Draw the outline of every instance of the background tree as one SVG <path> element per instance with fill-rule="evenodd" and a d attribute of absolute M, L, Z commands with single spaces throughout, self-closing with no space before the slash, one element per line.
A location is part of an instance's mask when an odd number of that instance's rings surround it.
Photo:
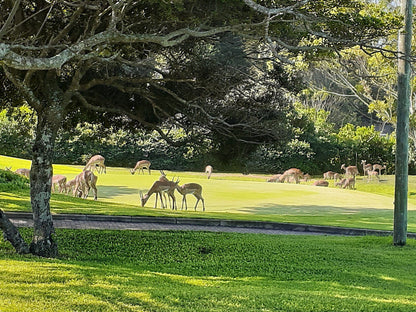
<path fill-rule="evenodd" d="M 25 102 L 36 111 L 37 123 L 32 155 L 31 182 L 31 200 L 34 222 L 34 234 L 29 249 L 35 255 L 54 256 L 59 252 L 53 236 L 54 231 L 49 204 L 51 187 L 52 165 L 56 136 L 61 127 L 80 120 L 100 121 L 107 126 L 140 126 L 155 130 L 169 141 L 169 136 L 157 125 L 164 124 L 180 125 L 187 129 L 210 129 L 229 137 L 247 142 L 253 142 L 277 135 L 275 127 L 272 131 L 257 126 L 265 123 L 264 116 L 247 107 L 250 117 L 243 120 L 222 114 L 228 103 L 243 101 L 226 101 L 237 92 L 241 94 L 241 82 L 249 77 L 247 65 L 253 66 L 256 59 L 268 59 L 273 69 L 272 61 L 287 60 L 289 51 L 316 56 L 343 46 L 357 44 L 365 46 L 375 38 L 396 27 L 398 21 L 382 12 L 365 12 L 360 1 L 285 1 L 277 7 L 267 11 L 252 1 L 146 1 L 64 1 L 24 0 L 10 1 L 2 0 L 0 10 L 5 13 L 0 17 L 0 63 L 2 67 L 1 78 L 3 84 L 13 95 L 11 102 Z M 195 69 L 192 62 L 198 58 L 206 59 L 205 66 Z M 276 4 L 266 0 L 265 5 Z M 254 43 L 259 40 L 268 45 Z"/>

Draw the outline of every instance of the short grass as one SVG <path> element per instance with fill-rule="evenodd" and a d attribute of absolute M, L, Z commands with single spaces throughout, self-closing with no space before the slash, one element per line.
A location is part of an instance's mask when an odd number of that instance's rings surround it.
<path fill-rule="evenodd" d="M 98 201 L 76 199 L 70 196 L 53 194 L 51 202 L 52 212 L 59 213 L 166 216 L 202 218 L 216 218 L 286 222 L 389 230 L 393 228 L 394 176 L 383 176 L 380 182 L 368 182 L 361 177 L 357 178 L 357 190 L 346 190 L 333 187 L 333 181 L 330 188 L 313 187 L 310 183 L 294 184 L 266 183 L 267 176 L 215 173 L 209 181 L 203 172 L 166 172 L 169 178 L 179 179 L 180 183 L 195 182 L 202 184 L 206 207 L 206 212 L 201 212 L 202 208 L 199 204 L 197 211 L 192 210 L 196 201 L 192 195 L 188 196 L 188 211 L 153 208 L 155 197 L 151 198 L 144 208 L 140 207 L 139 191 L 146 192 L 159 176 L 158 170 L 153 170 L 151 175 L 131 175 L 128 168 L 108 168 L 107 173 L 98 176 Z M 0 192 L 0 201 L 5 211 L 30 211 L 29 191 Z M 409 176 L 408 230 L 416 233 L 416 176 Z M 30 168 L 30 161 L 8 157 L 0 156 L 0 168 L 12 165 L 12 170 L 22 167 Z M 83 166 L 54 165 L 54 172 L 65 175 L 70 179 L 80 172 Z M 176 193 L 179 209 L 181 206 L 181 195 Z"/>
<path fill-rule="evenodd" d="M 315 311 L 375 311 L 416 311 L 415 287 L 416 275 L 411 273 L 416 270 L 416 242 L 411 239 L 405 247 L 393 247 L 389 237 L 281 236 L 227 233 L 185 232 L 71 230 L 57 229 L 57 236 L 61 254 L 58 259 L 43 259 L 31 256 L 17 256 L 8 244 L 0 242 L 0 290 L 2 294 L 0 302 L 0 311 L 170 311 Z M 30 230 L 23 230 L 25 237 L 30 238 Z"/>

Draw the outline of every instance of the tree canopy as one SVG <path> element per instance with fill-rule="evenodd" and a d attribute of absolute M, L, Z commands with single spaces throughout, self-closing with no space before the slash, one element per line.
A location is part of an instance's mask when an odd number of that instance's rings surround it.
<path fill-rule="evenodd" d="M 107 0 L 91 1 L 1 0 L 0 5 L 0 56 L 2 91 L 6 94 L 7 103 L 25 102 L 37 112 L 37 125 L 31 172 L 31 200 L 34 217 L 34 236 L 30 248 L 32 253 L 45 256 L 54 256 L 57 252 L 49 204 L 54 146 L 58 128 L 77 120 L 92 120 L 114 125 L 138 125 L 156 130 L 164 136 L 162 124 L 179 125 L 189 130 L 250 143 L 283 137 L 286 123 L 272 120 L 285 121 L 284 107 L 288 102 L 285 91 L 294 86 L 291 77 L 284 72 L 295 66 L 297 58 L 314 58 L 335 53 L 342 47 L 358 45 L 366 49 L 373 45 L 375 39 L 398 28 L 400 20 L 390 13 L 356 0 L 300 0 L 268 1 L 237 0 L 113 1 Z M 271 81 L 277 85 L 271 89 Z"/>

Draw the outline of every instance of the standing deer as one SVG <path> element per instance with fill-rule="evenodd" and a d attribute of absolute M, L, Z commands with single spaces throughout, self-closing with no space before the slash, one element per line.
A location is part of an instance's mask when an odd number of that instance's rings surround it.
<path fill-rule="evenodd" d="M 207 178 L 210 179 L 211 176 L 213 171 L 213 167 L 211 165 L 207 165 L 205 168 L 205 173 L 207 174 Z"/>
<path fill-rule="evenodd" d="M 383 165 L 383 166 L 379 164 L 374 164 L 373 166 L 373 170 L 378 170 L 379 175 L 382 175 L 381 170 L 386 169 L 386 165 Z"/>
<path fill-rule="evenodd" d="M 30 178 L 30 169 L 20 168 L 21 169 L 17 169 L 14 173 L 24 176 L 27 176 L 25 177 Z"/>
<path fill-rule="evenodd" d="M 106 173 L 106 166 L 104 165 L 105 159 L 103 156 L 99 155 L 93 155 L 87 163 L 83 170 L 84 171 L 90 170 L 91 172 L 95 168 L 98 173 L 102 173 L 102 172 Z"/>
<path fill-rule="evenodd" d="M 367 181 L 367 182 L 371 181 L 373 176 L 375 176 L 376 177 L 378 181 L 380 181 L 379 174 L 377 171 L 373 170 L 371 170 L 367 171 L 368 176 Z"/>
<path fill-rule="evenodd" d="M 328 180 L 333 179 L 334 179 L 335 172 L 331 171 L 326 171 L 328 172 L 323 173 L 323 178 L 325 179 L 330 179 Z"/>
<path fill-rule="evenodd" d="M 64 191 L 66 194 L 66 185 L 67 179 L 65 176 L 61 175 L 54 175 L 51 180 L 52 180 L 52 187 L 54 192 L 56 192 L 56 186 L 58 186 L 58 189 L 59 193 L 63 193 Z"/>
<path fill-rule="evenodd" d="M 186 211 L 187 210 L 187 206 L 186 195 L 189 194 L 193 194 L 197 199 L 194 209 L 196 211 L 197 206 L 200 200 L 202 201 L 203 209 L 204 212 L 205 210 L 204 199 L 202 196 L 202 187 L 200 184 L 194 183 L 186 183 L 188 184 L 184 184 L 181 186 L 177 185 L 176 188 L 180 194 L 182 194 L 183 198 L 182 199 L 182 205 L 181 209 L 183 210 L 183 206 L 185 202 Z"/>
<path fill-rule="evenodd" d="M 158 207 L 157 206 L 157 201 L 158 195 L 160 196 L 160 200 L 162 205 L 162 208 L 165 208 L 162 198 L 161 193 L 163 192 L 167 192 L 168 196 L 172 198 L 172 210 L 177 209 L 176 204 L 176 200 L 174 194 L 174 192 L 179 181 L 174 182 L 172 181 L 155 181 L 151 187 L 146 194 L 144 194 L 140 191 L 141 206 L 144 207 L 146 203 L 152 194 L 156 193 L 156 198 L 154 208 Z"/>
<path fill-rule="evenodd" d="M 341 169 L 345 170 L 345 175 L 348 176 L 348 175 L 350 176 L 354 176 L 359 175 L 359 172 L 357 166 L 351 166 L 345 167 L 345 164 L 342 164 Z"/>
<path fill-rule="evenodd" d="M 361 160 L 361 163 L 363 167 L 363 175 L 365 176 L 367 173 L 367 171 L 372 171 L 373 169 L 373 165 L 369 164 L 366 164 L 366 160 Z"/>
<path fill-rule="evenodd" d="M 80 197 L 85 199 L 88 197 L 90 189 L 92 188 L 93 190 L 94 196 L 94 200 L 97 200 L 97 187 L 96 189 L 97 176 L 94 175 L 92 171 L 88 170 L 82 172 L 75 177 L 75 184 L 73 192 L 73 196 Z"/>
<path fill-rule="evenodd" d="M 148 171 L 150 176 L 151 172 L 150 167 L 151 166 L 151 162 L 147 160 L 141 160 L 137 162 L 134 168 L 130 170 L 130 171 L 133 176 L 137 169 L 138 170 L 140 174 L 140 170 L 144 175 L 144 169 L 145 167 Z"/>

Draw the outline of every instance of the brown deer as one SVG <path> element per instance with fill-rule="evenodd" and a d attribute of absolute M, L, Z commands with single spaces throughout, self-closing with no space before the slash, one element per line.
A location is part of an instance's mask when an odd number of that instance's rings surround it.
<path fill-rule="evenodd" d="M 345 167 L 345 164 L 343 164 L 342 163 L 341 170 L 344 169 L 345 171 L 345 175 L 348 176 L 348 175 L 350 176 L 354 176 L 359 175 L 359 172 L 357 166 L 351 166 Z"/>
<path fill-rule="evenodd" d="M 106 166 L 104 165 L 105 159 L 103 156 L 99 155 L 93 155 L 87 163 L 83 170 L 84 171 L 93 171 L 95 167 L 97 173 L 106 173 Z"/>
<path fill-rule="evenodd" d="M 368 172 L 367 170 L 367 176 L 368 174 L 367 181 L 368 182 L 372 180 L 372 177 L 376 177 L 377 180 L 380 181 L 379 174 L 377 171 L 373 170 L 369 170 Z"/>
<path fill-rule="evenodd" d="M 344 189 L 348 187 L 350 189 L 355 189 L 355 175 L 354 177 L 346 178 L 342 187 L 344 188 Z"/>
<path fill-rule="evenodd" d="M 85 199 L 88 197 L 90 189 L 92 188 L 93 190 L 94 196 L 94 200 L 97 200 L 97 187 L 96 189 L 97 176 L 94 175 L 92 171 L 88 170 L 82 172 L 75 177 L 75 183 L 73 192 L 73 196 L 80 197 Z"/>
<path fill-rule="evenodd" d="M 172 210 L 177 209 L 176 205 L 176 201 L 175 197 L 174 192 L 178 183 L 179 183 L 179 179 L 175 182 L 171 181 L 159 181 L 155 181 L 146 194 L 144 194 L 140 191 L 141 206 L 144 207 L 146 203 L 152 194 L 156 193 L 156 198 L 154 208 L 158 207 L 157 206 L 157 201 L 158 195 L 160 196 L 160 200 L 162 205 L 162 208 L 165 208 L 163 201 L 161 196 L 162 192 L 167 192 L 169 197 L 172 198 Z"/>
<path fill-rule="evenodd" d="M 328 181 L 324 180 L 318 180 L 314 181 L 313 185 L 315 186 L 328 187 L 329 183 Z"/>
<path fill-rule="evenodd" d="M 143 175 L 145 167 L 148 171 L 150 176 L 151 172 L 150 167 L 151 166 L 151 162 L 147 160 L 141 160 L 137 162 L 134 168 L 130 170 L 131 174 L 134 175 L 134 173 L 138 170 L 140 174 L 140 170 L 141 171 Z"/>
<path fill-rule="evenodd" d="M 291 168 L 287 170 L 280 176 L 279 181 L 280 182 L 282 183 L 286 181 L 289 182 L 292 180 L 293 180 L 297 183 L 295 184 L 299 184 L 300 180 L 303 176 L 303 172 L 299 169 L 295 168 Z"/>
<path fill-rule="evenodd" d="M 373 166 L 373 170 L 376 171 L 377 169 L 380 176 L 382 175 L 381 170 L 382 170 L 386 169 L 386 165 L 374 164 Z"/>
<path fill-rule="evenodd" d="M 66 194 L 66 184 L 67 180 L 66 176 L 60 175 L 55 175 L 51 177 L 52 183 L 52 187 L 54 192 L 56 192 L 56 188 L 58 185 L 58 192 L 61 193 L 65 192 Z"/>
<path fill-rule="evenodd" d="M 17 169 L 14 173 L 24 176 L 28 178 L 30 178 L 30 169 L 20 168 L 21 169 Z"/>
<path fill-rule="evenodd" d="M 334 179 L 335 172 L 331 171 L 326 171 L 328 172 L 323 173 L 323 178 L 326 179 L 331 180 L 329 179 Z"/>
<path fill-rule="evenodd" d="M 182 194 L 183 198 L 182 199 L 182 205 L 181 209 L 183 209 L 184 202 L 185 204 L 185 210 L 187 210 L 187 206 L 186 195 L 189 194 L 193 194 L 197 199 L 194 209 L 196 211 L 197 206 L 200 200 L 201 202 L 202 200 L 203 210 L 204 212 L 205 210 L 204 199 L 202 196 L 202 187 L 200 184 L 194 183 L 186 183 L 188 184 L 184 184 L 181 186 L 177 185 L 176 188 L 180 194 Z"/>
<path fill-rule="evenodd" d="M 282 174 L 277 174 L 275 175 L 274 175 L 266 180 L 268 181 L 266 182 L 277 182 L 279 179 L 281 175 Z"/>
<path fill-rule="evenodd" d="M 367 171 L 372 171 L 373 169 L 373 165 L 369 164 L 366 164 L 366 160 L 361 160 L 361 163 L 363 167 L 363 174 L 364 176 L 367 175 Z"/>

